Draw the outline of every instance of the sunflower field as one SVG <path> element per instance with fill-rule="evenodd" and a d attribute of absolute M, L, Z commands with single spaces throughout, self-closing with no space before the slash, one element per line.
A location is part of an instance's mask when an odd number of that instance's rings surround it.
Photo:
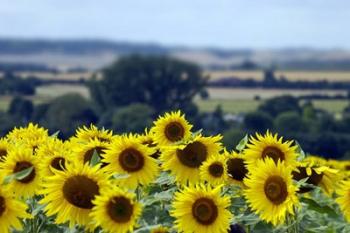
<path fill-rule="evenodd" d="M 192 127 L 181 111 L 167 113 L 155 120 L 152 127 L 141 134 L 116 135 L 104 128 L 100 129 L 93 125 L 78 128 L 73 136 L 67 140 L 59 140 L 59 132 L 49 136 L 48 130 L 32 123 L 25 127 L 15 128 L 0 140 L 0 233 L 15 232 L 48 232 L 52 233 L 109 232 L 113 233 L 142 232 L 160 233 L 171 232 L 200 233 L 287 232 L 350 232 L 350 161 L 326 160 L 320 157 L 304 153 L 297 141 L 289 141 L 278 135 L 268 131 L 264 134 L 246 135 L 232 152 L 225 149 L 221 142 L 222 135 L 206 135 L 204 130 L 193 132 Z"/>

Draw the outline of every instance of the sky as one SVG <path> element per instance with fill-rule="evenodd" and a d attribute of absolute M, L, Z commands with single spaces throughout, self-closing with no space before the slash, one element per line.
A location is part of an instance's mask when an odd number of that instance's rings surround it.
<path fill-rule="evenodd" d="M 201 47 L 242 48 L 261 48 L 308 47 L 329 49 L 338 48 L 350 49 L 350 32 L 349 28 L 350 16 L 350 0 L 344 0 L 183 0 L 37 0 L 0 0 L 0 37 L 67 39 L 105 39 L 119 41 L 158 43 L 165 45 L 179 45 Z"/>

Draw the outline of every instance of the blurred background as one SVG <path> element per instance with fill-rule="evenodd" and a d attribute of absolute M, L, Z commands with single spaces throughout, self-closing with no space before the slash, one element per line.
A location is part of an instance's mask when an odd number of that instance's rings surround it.
<path fill-rule="evenodd" d="M 223 133 L 225 146 L 232 149 L 246 133 L 264 132 L 268 129 L 298 141 L 307 152 L 330 158 L 350 158 L 350 32 L 347 27 L 350 20 L 350 1 L 344 0 L 321 1 L 317 0 L 273 0 L 255 1 L 233 0 L 170 1 L 154 0 L 143 1 L 83 0 L 33 0 L 29 1 L 13 0 L 0 0 L 0 137 L 14 127 L 36 122 L 48 128 L 53 132 L 60 130 L 60 136 L 66 138 L 73 134 L 76 127 L 91 123 L 113 129 L 116 133 L 129 132 L 143 132 L 159 114 L 172 110 L 181 109 L 197 129 L 203 128 L 206 134 Z"/>

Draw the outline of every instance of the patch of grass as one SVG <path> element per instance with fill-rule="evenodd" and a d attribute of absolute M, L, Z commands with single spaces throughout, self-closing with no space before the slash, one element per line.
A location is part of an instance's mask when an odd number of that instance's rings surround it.
<path fill-rule="evenodd" d="M 196 103 L 197 103 L 200 110 L 200 111 L 205 112 L 211 112 L 215 110 L 218 105 L 221 105 L 222 108 L 225 113 L 236 113 L 234 114 L 248 112 L 256 110 L 256 109 L 260 102 L 255 100 L 250 100 L 246 99 L 242 100 L 235 99 L 237 100 L 225 100 L 215 99 L 211 99 L 209 100 L 197 100 Z"/>
<path fill-rule="evenodd" d="M 312 102 L 316 108 L 322 109 L 333 113 L 340 113 L 349 105 L 349 101 L 345 100 L 313 100 Z"/>

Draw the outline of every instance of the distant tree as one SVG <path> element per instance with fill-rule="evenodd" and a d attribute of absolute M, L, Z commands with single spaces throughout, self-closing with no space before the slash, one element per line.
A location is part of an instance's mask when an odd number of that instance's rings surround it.
<path fill-rule="evenodd" d="M 273 117 L 274 117 L 283 112 L 290 111 L 300 112 L 301 110 L 300 108 L 298 99 L 294 97 L 290 96 L 278 96 L 280 97 L 275 97 L 268 100 L 262 104 L 258 107 L 258 110 L 269 114 Z"/>
<path fill-rule="evenodd" d="M 201 127 L 205 129 L 206 133 L 215 134 L 221 133 L 221 132 L 225 131 L 228 125 L 224 118 L 224 113 L 222 109 L 221 105 L 218 105 L 212 113 L 207 113 L 203 114 L 201 118 L 202 118 L 201 123 Z"/>
<path fill-rule="evenodd" d="M 228 130 L 226 130 L 223 134 L 223 143 L 225 147 L 229 150 L 235 149 L 236 146 L 245 135 L 246 133 L 245 131 L 237 128 L 232 128 Z"/>
<path fill-rule="evenodd" d="M 306 131 L 304 126 L 303 123 L 301 116 L 296 112 L 290 111 L 292 112 L 284 112 L 278 115 L 275 119 L 274 123 L 276 131 L 280 132 L 284 134 L 293 133 L 298 131 L 302 131 L 302 130 Z"/>
<path fill-rule="evenodd" d="M 151 127 L 153 118 L 154 110 L 150 107 L 146 105 L 142 104 L 132 104 L 130 105 L 116 110 L 112 117 L 112 128 L 114 132 L 121 133 L 133 132 L 134 133 L 142 133 L 146 127 L 149 128 Z"/>
<path fill-rule="evenodd" d="M 48 128 L 54 131 L 60 130 L 63 137 L 71 136 L 76 128 L 82 125 L 87 125 L 91 123 L 96 123 L 98 119 L 92 107 L 90 102 L 78 94 L 68 94 L 57 98 L 52 101 L 48 106 L 44 116 L 42 118 L 42 123 Z"/>
<path fill-rule="evenodd" d="M 133 55 L 121 59 L 110 66 L 102 70 L 102 79 L 93 79 L 88 85 L 93 99 L 103 111 L 112 107 L 122 107 L 134 103 L 139 103 L 149 105 L 154 109 L 156 114 L 175 109 L 180 109 L 187 113 L 188 112 L 196 113 L 195 106 L 192 102 L 194 97 L 204 89 L 207 79 L 202 76 L 200 68 L 193 64 L 162 56 L 143 56 Z"/>
<path fill-rule="evenodd" d="M 9 114 L 13 117 L 19 121 L 26 122 L 30 120 L 32 116 L 33 110 L 33 103 L 29 100 L 25 99 L 22 97 L 14 97 L 9 106 L 8 113 Z"/>
<path fill-rule="evenodd" d="M 6 135 L 12 128 L 16 126 L 20 126 L 11 116 L 6 113 L 2 111 L 0 111 L 0 137 L 2 137 Z"/>
<path fill-rule="evenodd" d="M 247 113 L 244 118 L 243 124 L 245 129 L 251 130 L 253 131 L 264 132 L 268 129 L 272 129 L 273 127 L 273 119 L 267 114 L 266 113 L 257 111 L 258 112 L 255 112 Z"/>

